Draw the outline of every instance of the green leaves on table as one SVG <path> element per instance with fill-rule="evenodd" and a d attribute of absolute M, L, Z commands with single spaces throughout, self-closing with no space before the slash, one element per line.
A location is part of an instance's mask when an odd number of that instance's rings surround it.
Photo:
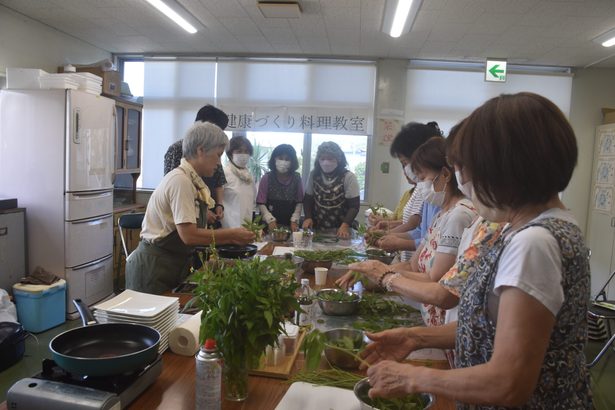
<path fill-rule="evenodd" d="M 331 261 L 345 265 L 359 261 L 359 256 L 351 249 L 336 249 L 334 250 L 297 250 L 293 253 L 297 256 L 304 258 L 305 261 Z"/>
<path fill-rule="evenodd" d="M 241 226 L 254 233 L 256 238 L 255 240 L 258 242 L 262 240 L 262 231 L 265 227 L 265 223 L 262 223 L 262 215 L 257 215 L 252 221 L 245 219 Z"/>

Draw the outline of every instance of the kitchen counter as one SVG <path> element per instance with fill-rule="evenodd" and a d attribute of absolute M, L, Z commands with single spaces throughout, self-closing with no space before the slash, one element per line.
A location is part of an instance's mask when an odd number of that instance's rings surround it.
<path fill-rule="evenodd" d="M 154 384 L 150 387 L 127 408 L 132 410 L 171 409 L 175 410 L 184 409 L 194 409 L 195 403 L 195 357 L 188 357 L 175 354 L 169 350 L 163 354 L 163 371 Z M 222 408 L 226 410 L 247 409 L 263 410 L 274 409 L 291 385 L 287 381 L 260 376 L 249 376 L 248 397 L 244 402 L 223 401 Z M 16 372 L 15 368 L 23 367 L 19 364 L 4 372 L 0 373 L 0 378 L 4 380 L 6 372 L 11 372 L 12 381 L 2 380 L 2 385 L 8 388 L 15 381 L 23 377 L 27 377 L 35 372 L 29 369 L 27 374 L 22 371 Z M 44 340 L 37 347 L 46 350 L 47 339 L 51 338 L 65 328 L 78 326 L 80 322 L 73 321 L 38 336 Z M 454 409 L 454 402 L 444 398 L 437 397 L 433 407 L 434 410 L 445 410 Z M 441 361 L 413 361 L 417 365 L 428 365 L 434 368 L 448 368 L 448 363 Z M 334 280 L 340 275 L 341 271 L 332 270 L 327 279 L 328 285 L 333 285 Z M 303 362 L 301 354 L 294 366 L 293 372 L 302 368 Z M 271 254 L 274 245 L 269 244 L 260 251 L 264 254 Z M 6 402 L 0 404 L 0 410 L 7 409 Z M 186 300 L 190 297 L 184 297 L 179 300 Z M 311 279 L 313 280 L 313 275 L 308 275 Z M 48 332 L 50 337 L 44 337 Z"/>

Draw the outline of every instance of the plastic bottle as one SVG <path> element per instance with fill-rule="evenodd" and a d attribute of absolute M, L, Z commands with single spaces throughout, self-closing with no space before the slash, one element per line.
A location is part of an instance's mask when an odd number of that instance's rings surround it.
<path fill-rule="evenodd" d="M 195 389 L 196 395 L 195 399 L 196 409 L 207 410 L 221 410 L 221 404 L 222 363 L 220 355 L 217 349 L 215 340 L 208 338 L 203 346 L 196 356 L 196 384 Z"/>
<path fill-rule="evenodd" d="M 312 319 L 312 314 L 314 303 L 314 291 L 309 287 L 309 278 L 302 278 L 301 281 L 301 285 L 300 292 L 298 297 L 298 301 L 301 308 L 304 312 L 297 311 L 295 321 L 298 326 L 305 326 L 310 324 Z"/>

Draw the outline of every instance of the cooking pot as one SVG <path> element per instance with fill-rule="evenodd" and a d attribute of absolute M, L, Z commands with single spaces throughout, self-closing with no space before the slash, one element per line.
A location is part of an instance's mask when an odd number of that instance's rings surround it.
<path fill-rule="evenodd" d="M 93 376 L 103 376 L 116 375 L 133 372 L 145 367 L 157 358 L 160 339 L 160 333 L 151 327 L 139 324 L 121 323 L 114 323 L 98 324 L 91 313 L 79 298 L 73 301 L 81 316 L 84 326 L 79 328 L 69 330 L 53 338 L 49 345 L 54 360 L 60 367 L 73 374 Z"/>
<path fill-rule="evenodd" d="M 25 351 L 25 340 L 28 335 L 21 324 L 13 322 L 0 322 L 0 372 L 8 368 L 22 359 Z"/>

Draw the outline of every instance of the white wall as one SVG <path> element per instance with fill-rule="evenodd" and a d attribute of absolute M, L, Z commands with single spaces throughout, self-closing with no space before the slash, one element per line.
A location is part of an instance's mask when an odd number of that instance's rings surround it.
<path fill-rule="evenodd" d="M 594 169 L 593 158 L 596 126 L 602 123 L 602 117 L 601 108 L 606 107 L 615 108 L 615 69 L 581 69 L 576 71 L 573 83 L 570 120 L 577 137 L 579 150 L 578 163 L 569 186 L 563 196 L 564 203 L 571 208 L 582 227 L 586 227 L 586 243 L 592 247 L 591 270 L 592 279 L 591 288 L 591 294 L 595 295 L 610 275 L 611 257 L 613 250 L 613 231 L 609 226 L 608 217 L 597 214 L 593 223 L 591 216 L 591 194 L 592 174 Z M 615 290 L 612 285 L 609 297 L 614 297 Z"/>
<path fill-rule="evenodd" d="M 39 68 L 49 72 L 57 72 L 57 67 L 68 63 L 77 64 L 86 64 L 96 62 L 112 56 L 109 52 L 91 45 L 15 12 L 3 6 L 0 6 L 0 76 L 4 75 L 6 67 Z"/>
<path fill-rule="evenodd" d="M 563 199 L 565 203 L 573 212 L 581 227 L 586 229 L 586 235 L 590 234 L 587 230 L 591 183 L 591 175 L 593 167 L 593 157 L 595 128 L 602 123 L 601 108 L 606 107 L 615 108 L 615 69 L 590 69 L 575 70 L 572 89 L 570 121 L 577 137 L 579 150 L 578 163 L 568 188 L 563 194 Z"/>

